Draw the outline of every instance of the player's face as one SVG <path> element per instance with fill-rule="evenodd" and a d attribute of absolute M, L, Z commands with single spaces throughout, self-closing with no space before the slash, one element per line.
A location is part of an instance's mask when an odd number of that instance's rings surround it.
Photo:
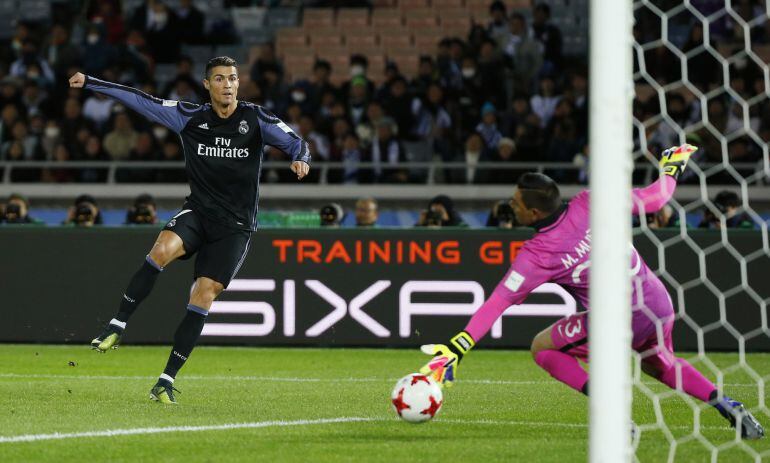
<path fill-rule="evenodd" d="M 518 224 L 525 226 L 529 225 L 536 221 L 536 211 L 532 209 L 527 208 L 522 199 L 521 193 L 517 188 L 514 193 L 514 194 L 509 203 L 514 212 Z"/>
<path fill-rule="evenodd" d="M 209 91 L 211 100 L 213 104 L 228 106 L 236 101 L 237 93 L 239 85 L 239 81 L 237 73 L 237 69 L 233 66 L 218 66 L 211 69 L 209 78 L 204 80 L 204 86 Z"/>

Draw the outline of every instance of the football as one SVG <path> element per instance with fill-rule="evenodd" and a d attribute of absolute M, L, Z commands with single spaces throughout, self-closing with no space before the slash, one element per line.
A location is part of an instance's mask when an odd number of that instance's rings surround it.
<path fill-rule="evenodd" d="M 431 378 L 425 375 L 414 373 L 401 378 L 396 384 L 391 395 L 392 409 L 404 420 L 411 423 L 421 423 L 434 418 L 441 408 L 443 403 L 443 395 L 440 386 Z"/>

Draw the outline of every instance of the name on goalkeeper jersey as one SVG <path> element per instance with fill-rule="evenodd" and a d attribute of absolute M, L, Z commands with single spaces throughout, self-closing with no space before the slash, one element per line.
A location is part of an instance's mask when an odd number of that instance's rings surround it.
<path fill-rule="evenodd" d="M 590 229 L 588 229 L 583 239 L 578 242 L 574 247 L 574 255 L 567 253 L 561 259 L 562 264 L 564 265 L 565 269 L 569 269 L 576 264 L 584 260 L 589 256 L 591 248 L 591 234 Z"/>
<path fill-rule="evenodd" d="M 205 156 L 227 158 L 245 158 L 249 156 L 249 148 L 230 147 L 232 139 L 220 137 L 215 137 L 214 147 L 199 143 L 198 145 L 197 154 L 200 156 Z"/>

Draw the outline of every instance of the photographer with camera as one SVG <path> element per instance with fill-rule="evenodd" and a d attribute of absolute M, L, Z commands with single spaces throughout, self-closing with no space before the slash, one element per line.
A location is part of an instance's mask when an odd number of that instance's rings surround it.
<path fill-rule="evenodd" d="M 149 194 L 144 193 L 135 198 L 133 206 L 128 209 L 126 217 L 126 224 L 131 225 L 152 225 L 157 224 L 158 220 L 157 215 L 157 208 L 154 198 Z"/>
<path fill-rule="evenodd" d="M 421 212 L 419 220 L 416 226 L 421 227 L 426 227 L 437 228 L 450 226 L 453 227 L 466 227 L 467 225 L 463 220 L 459 214 L 455 211 L 453 201 L 447 195 L 440 195 L 431 199 L 426 210 Z"/>
<path fill-rule="evenodd" d="M 501 200 L 494 205 L 487 219 L 486 227 L 494 227 L 502 229 L 511 229 L 517 225 L 514 212 L 508 201 Z"/>
<path fill-rule="evenodd" d="M 93 196 L 85 194 L 78 196 L 75 200 L 74 205 L 69 207 L 67 217 L 62 225 L 72 225 L 80 227 L 90 227 L 96 225 L 101 225 L 103 221 L 100 211 Z"/>
<path fill-rule="evenodd" d="M 336 203 L 331 203 L 322 207 L 320 211 L 320 225 L 323 227 L 332 227 L 339 228 L 344 217 L 344 212 L 341 206 Z"/>
<path fill-rule="evenodd" d="M 26 198 L 19 194 L 15 194 L 10 195 L 4 209 L 0 210 L 0 223 L 15 224 L 40 224 L 41 222 L 32 218 L 28 214 L 29 208 L 29 204 Z"/>
<path fill-rule="evenodd" d="M 755 224 L 751 217 L 747 213 L 743 212 L 739 213 L 739 208 L 741 205 L 741 199 L 739 195 L 733 191 L 728 190 L 724 190 L 719 192 L 712 201 L 713 204 L 718 211 L 719 215 L 714 214 L 710 209 L 706 208 L 702 219 L 697 228 L 722 229 L 722 224 L 720 218 L 724 216 L 726 228 L 753 228 Z"/>

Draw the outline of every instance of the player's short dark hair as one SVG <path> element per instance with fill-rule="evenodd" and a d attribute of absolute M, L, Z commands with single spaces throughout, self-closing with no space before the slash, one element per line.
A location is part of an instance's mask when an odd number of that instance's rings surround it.
<path fill-rule="evenodd" d="M 237 64 L 236 60 L 230 57 L 226 56 L 221 56 L 210 59 L 207 63 L 205 70 L 205 77 L 207 80 L 210 76 L 210 72 L 214 67 L 221 66 L 232 66 L 237 68 Z"/>
<path fill-rule="evenodd" d="M 517 186 L 521 194 L 522 200 L 527 208 L 532 209 L 537 209 L 543 212 L 548 213 L 554 212 L 561 206 L 562 202 L 559 189 L 554 180 L 544 174 L 536 173 L 525 173 L 518 178 Z"/>
<path fill-rule="evenodd" d="M 540 11 L 550 18 L 551 14 L 551 10 L 549 5 L 545 3 L 540 3 L 536 5 L 534 10 L 536 11 Z"/>

